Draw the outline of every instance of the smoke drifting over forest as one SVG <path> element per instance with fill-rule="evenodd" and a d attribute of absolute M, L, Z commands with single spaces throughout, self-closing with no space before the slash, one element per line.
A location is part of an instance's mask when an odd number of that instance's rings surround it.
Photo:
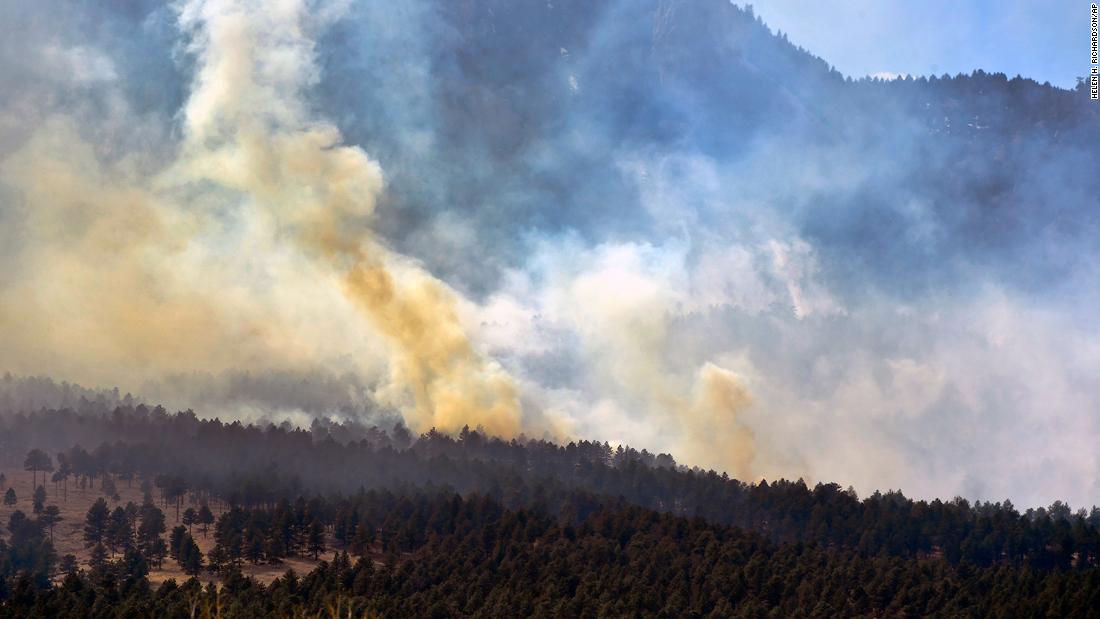
<path fill-rule="evenodd" d="M 929 495 L 1091 504 L 1100 496 L 1099 341 L 1095 327 L 1098 179 L 1081 171 L 1100 169 L 1100 117 L 1080 93 L 984 73 L 956 79 L 851 82 L 725 0 L 576 2 L 201 1 L 68 4 L 48 1 L 0 6 L 0 21 L 11 25 L 0 56 L 0 370 L 131 392 L 148 401 L 224 418 L 401 417 L 415 431 L 481 426 L 499 436 L 583 437 L 642 446 L 745 479 L 788 476 Z"/>

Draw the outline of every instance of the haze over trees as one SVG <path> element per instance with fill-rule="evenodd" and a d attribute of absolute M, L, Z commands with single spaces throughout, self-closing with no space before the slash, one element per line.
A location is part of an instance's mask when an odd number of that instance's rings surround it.
<path fill-rule="evenodd" d="M 52 461 L 48 455 L 39 449 L 36 448 L 29 451 L 24 461 L 24 469 L 32 472 L 32 487 L 38 488 L 37 475 L 37 471 L 49 472 L 53 471 Z"/>
<path fill-rule="evenodd" d="M 82 536 L 89 553 L 88 563 L 63 568 L 49 540 L 57 522 L 50 507 L 34 519 L 14 512 L 0 556 L 5 572 L 0 614 L 81 608 L 89 598 L 74 595 L 77 587 L 136 609 L 181 608 L 208 594 L 197 583 L 165 584 L 160 591 L 130 586 L 169 559 L 187 576 L 221 579 L 227 597 L 257 616 L 302 604 L 310 609 L 335 596 L 358 609 L 393 615 L 563 615 L 583 612 L 726 616 L 776 611 L 782 614 L 993 613 L 1006 607 L 1077 617 L 1100 601 L 1100 509 L 1074 511 L 1064 503 L 1019 512 L 1010 502 L 913 501 L 896 491 L 862 498 L 835 485 L 778 480 L 749 484 L 712 472 L 685 468 L 668 456 L 592 442 L 501 441 L 470 428 L 453 437 L 431 431 L 409 441 L 404 428 L 386 430 L 349 423 L 323 423 L 310 430 L 229 423 L 139 406 L 102 415 L 60 410 L 2 417 L 4 442 L 21 445 L 29 437 L 53 437 L 40 447 L 65 454 L 73 476 L 97 483 L 127 475 L 150 487 L 143 505 L 108 505 L 108 497 L 98 496 L 84 517 Z M 242 578 L 244 565 L 277 565 L 295 556 L 325 559 L 314 574 L 286 576 L 264 586 Z M 90 449 L 67 443 L 72 426 L 85 437 L 112 437 Z M 194 538 L 210 529 L 214 549 L 203 554 Z M 48 584 L 53 574 L 65 574 L 59 586 Z M 226 507 L 215 519 L 209 503 Z M 169 532 L 163 507 L 176 524 Z M 863 583 L 854 597 L 849 583 Z"/>
<path fill-rule="evenodd" d="M 587 423 L 607 397 L 669 445 L 688 440 L 749 457 L 787 444 L 733 445 L 709 409 L 671 412 L 651 378 L 690 377 L 735 353 L 767 377 L 791 453 L 833 456 L 872 440 L 818 432 L 832 422 L 872 429 L 901 464 L 926 457 L 952 474 L 980 461 L 986 476 L 1053 482 L 1096 471 L 1089 447 L 1048 439 L 1017 469 L 1005 447 L 1040 425 L 1060 439 L 1094 427 L 1098 345 L 1081 314 L 1100 293 L 1087 266 L 1100 255 L 1099 176 L 1100 108 L 1075 91 L 995 72 L 880 80 L 847 78 L 727 0 L 427 1 L 390 11 L 381 3 L 347 3 L 351 17 L 320 30 L 310 19 L 270 33 L 248 27 L 269 8 L 257 2 L 219 28 L 173 23 L 178 3 L 124 2 L 0 4 L 6 51 L 49 71 L 0 70 L 0 323 L 0 353 L 23 367 L 59 366 L 149 382 L 142 397 L 38 377 L 0 377 L 0 617 L 923 617 L 1095 617 L 1100 607 L 1100 507 L 1079 504 L 1098 479 L 1058 487 L 1080 495 L 1043 506 L 945 496 L 915 499 L 886 487 L 864 495 L 829 479 L 739 479 L 637 445 L 495 437 L 476 427 L 411 432 L 394 409 L 375 400 L 372 377 L 276 368 L 347 356 L 340 328 L 292 335 L 304 348 L 336 331 L 315 358 L 267 341 L 278 329 L 260 325 L 241 342 L 215 332 L 215 320 L 194 320 L 214 343 L 217 368 L 277 356 L 218 376 L 177 376 L 176 340 L 173 292 L 144 288 L 161 274 L 141 250 L 125 290 L 106 290 L 108 267 L 86 257 L 112 255 L 130 240 L 149 252 L 167 244 L 165 274 L 201 243 L 181 228 L 145 238 L 130 199 L 165 193 L 157 172 L 121 192 L 108 187 L 111 176 L 146 176 L 196 129 L 181 121 L 216 88 L 187 103 L 186 83 L 204 83 L 207 38 L 280 45 L 272 59 L 224 53 L 247 77 L 228 89 L 270 79 L 295 95 L 253 120 L 325 144 L 306 155 L 351 154 L 381 166 L 387 191 L 367 213 L 317 226 L 346 252 L 329 261 L 361 258 L 350 233 L 370 220 L 369 240 L 455 298 L 456 314 L 502 299 L 525 318 L 484 324 L 501 367 L 533 383 L 531 415 L 551 415 L 541 392 L 563 393 Z M 106 348 L 42 335 L 62 315 L 89 315 L 80 298 L 100 294 L 120 317 L 149 317 L 151 327 L 109 367 L 97 367 Z M 297 288 L 211 286 L 203 311 L 255 295 L 261 317 L 286 307 L 285 326 L 324 322 L 340 314 L 295 315 Z M 586 283 L 589 263 L 624 257 L 659 294 L 652 304 Z M 245 175 L 265 191 L 319 163 L 263 156 L 282 136 L 231 143 L 257 159 Z M 223 281 L 280 279 L 284 259 L 314 250 L 282 247 L 272 266 L 249 254 Z M 187 187 L 205 198 L 178 210 L 221 218 L 239 187 Z M 629 365 L 642 348 L 664 348 L 641 378 L 615 376 L 610 390 L 595 375 Z M 93 171 L 88 185 L 56 186 L 49 173 L 75 153 L 72 172 Z M 327 184 L 305 182 L 273 202 L 291 212 Z M 279 212 L 236 225 L 296 233 Z M 615 302 L 604 321 L 596 320 L 596 292 Z M 605 331 L 637 322 L 645 326 L 604 342 Z M 854 383 L 872 399 L 834 397 Z M 549 319 L 546 302 L 580 310 Z M 253 139 L 252 126 L 210 130 Z M 187 265 L 229 262 L 228 249 Z M 64 32 L 40 37 L 56 12 Z M 897 405 L 889 423 L 864 416 Z M 1018 377 L 1041 366 L 1054 368 L 1031 382 Z M 268 423 L 268 412 L 311 424 Z M 227 411 L 257 411 L 252 424 Z M 50 124 L 75 127 L 58 140 Z M 252 578 L 262 566 L 282 576 Z"/>

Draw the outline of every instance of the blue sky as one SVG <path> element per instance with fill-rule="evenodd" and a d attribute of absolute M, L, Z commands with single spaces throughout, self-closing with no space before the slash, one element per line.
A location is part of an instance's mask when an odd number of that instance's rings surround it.
<path fill-rule="evenodd" d="M 1011 77 L 1018 74 L 1065 88 L 1075 87 L 1077 77 L 1087 75 L 1089 56 L 1089 2 L 1081 0 L 1042 0 L 970 1 L 926 0 L 915 2 L 860 0 L 763 0 L 752 3 L 754 10 L 774 30 L 784 31 L 794 43 L 825 59 L 846 75 L 855 77 L 883 73 L 922 75 L 967 72 L 980 68 L 989 72 L 1003 72 Z"/>

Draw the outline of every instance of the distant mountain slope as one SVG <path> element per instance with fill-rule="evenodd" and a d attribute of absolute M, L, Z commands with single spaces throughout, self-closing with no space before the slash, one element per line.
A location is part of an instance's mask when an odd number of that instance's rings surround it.
<path fill-rule="evenodd" d="M 92 479 L 103 476 L 182 479 L 190 490 L 235 504 L 260 507 L 304 495 L 350 494 L 363 489 L 411 492 L 443 488 L 465 494 L 483 493 L 511 509 L 535 508 L 568 522 L 578 522 L 608 503 L 622 502 L 653 510 L 753 530 L 776 542 L 797 542 L 844 547 L 866 554 L 916 558 L 935 555 L 951 563 L 1026 565 L 1034 569 L 1094 569 L 1100 566 L 1100 508 L 1073 510 L 1063 502 L 1021 513 L 1010 503 L 971 503 L 964 499 L 913 501 L 899 492 L 875 493 L 862 500 L 833 482 L 807 486 L 802 480 L 746 483 L 716 473 L 678 466 L 670 456 L 594 442 L 505 441 L 465 429 L 457 438 L 430 432 L 415 438 L 401 425 L 388 430 L 351 423 L 316 422 L 310 430 L 199 419 L 192 411 L 170 414 L 161 407 L 119 407 L 107 412 L 100 404 L 88 403 L 81 409 L 0 415 L 0 468 L 17 469 L 30 449 L 39 448 L 50 454 L 64 453 L 72 475 Z"/>
<path fill-rule="evenodd" d="M 350 137 L 378 155 L 391 176 L 393 217 L 381 223 L 398 243 L 417 243 L 432 212 L 454 208 L 478 219 L 484 243 L 515 247 L 526 229 L 573 229 L 598 237 L 609 234 L 648 239 L 664 226 L 637 209 L 639 188 L 622 161 L 669 154 L 705 156 L 728 168 L 728 192 L 770 202 L 768 208 L 791 214 L 804 233 L 837 254 L 878 270 L 884 286 L 899 274 L 944 281 L 945 277 L 915 263 L 927 258 L 928 245 L 905 235 L 914 201 L 932 212 L 940 226 L 934 249 L 949 274 L 975 244 L 984 267 L 996 269 L 1006 254 L 1027 256 L 1024 273 L 1015 259 L 1010 277 L 1030 286 L 1069 266 L 1066 254 L 1053 255 L 1039 244 L 1054 237 L 1069 243 L 1086 243 L 1097 226 L 1094 213 L 1079 208 L 1097 193 L 1098 181 L 1085 170 L 1100 169 L 1100 111 L 1081 94 L 998 74 L 877 81 L 846 79 L 827 64 L 772 31 L 751 12 L 725 1 L 624 0 L 613 3 L 472 1 L 428 3 L 402 16 L 398 33 L 380 35 L 364 29 L 378 17 L 364 4 L 323 40 L 322 106 L 333 111 Z M 456 270 L 454 264 L 437 263 L 442 273 Z M 475 280 L 486 273 L 452 272 Z M 707 213 L 720 220 L 736 213 Z M 434 252 L 412 252 L 432 260 Z M 754 159 L 766 161 L 741 171 Z M 806 175 L 826 175 L 810 183 Z"/>

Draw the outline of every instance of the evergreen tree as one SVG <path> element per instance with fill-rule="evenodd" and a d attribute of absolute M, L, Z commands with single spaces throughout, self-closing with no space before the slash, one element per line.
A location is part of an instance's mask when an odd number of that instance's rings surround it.
<path fill-rule="evenodd" d="M 192 525 L 196 523 L 198 514 L 194 508 L 188 507 L 183 513 L 182 518 L 182 522 L 187 528 L 188 533 L 190 534 Z"/>
<path fill-rule="evenodd" d="M 52 461 L 48 455 L 40 449 L 34 448 L 29 451 L 24 461 L 24 470 L 32 471 L 32 487 L 37 487 L 37 471 L 53 472 Z"/>
<path fill-rule="evenodd" d="M 140 488 L 143 496 L 142 500 L 143 504 L 150 504 L 154 503 L 152 492 L 153 484 L 148 477 L 142 477 Z"/>
<path fill-rule="evenodd" d="M 93 573 L 102 573 L 106 568 L 108 564 L 108 551 L 102 543 L 95 543 L 92 547 L 89 559 L 89 567 Z"/>
<path fill-rule="evenodd" d="M 98 498 L 89 509 L 86 515 L 83 533 L 83 538 L 86 546 L 90 547 L 102 544 L 105 540 L 110 517 L 110 513 L 106 503 L 102 498 Z"/>
<path fill-rule="evenodd" d="M 63 500 L 67 501 L 67 481 L 72 473 L 71 465 L 67 453 L 63 452 L 59 452 L 56 456 L 58 464 L 58 469 L 57 474 L 62 482 L 63 486 Z"/>
<path fill-rule="evenodd" d="M 101 482 L 101 491 L 103 495 L 116 501 L 119 500 L 119 497 L 116 485 L 114 481 L 110 475 L 104 475 Z"/>
<path fill-rule="evenodd" d="M 67 554 L 62 557 L 59 568 L 61 572 L 67 575 L 74 575 L 78 572 L 79 566 L 78 561 L 76 556 L 72 554 Z"/>
<path fill-rule="evenodd" d="M 159 566 L 167 552 L 167 547 L 161 535 L 166 531 L 165 519 L 162 511 L 152 503 L 144 503 L 139 510 L 139 523 L 137 535 L 137 548 L 151 565 Z"/>
<path fill-rule="evenodd" d="M 210 552 L 207 557 L 208 561 L 208 569 L 212 572 L 218 573 L 223 571 L 229 563 L 229 558 L 226 553 L 224 548 L 217 544 Z"/>
<path fill-rule="evenodd" d="M 26 580 L 25 585 L 40 589 L 49 586 L 49 580 L 56 557 L 53 545 L 44 536 L 44 523 L 39 520 L 30 520 L 21 510 L 15 510 L 9 517 L 8 524 L 10 548 L 0 543 L 0 583 L 4 582 L 6 576 L 18 574 Z M 0 602 L 0 612 L 4 605 Z M 5 588 L 0 584 L 0 590 Z"/>
<path fill-rule="evenodd" d="M 203 503 L 200 507 L 195 522 L 202 526 L 202 532 L 205 540 L 209 526 L 215 522 L 214 515 L 207 504 Z"/>
<path fill-rule="evenodd" d="M 40 519 L 49 531 L 50 540 L 52 543 L 54 528 L 57 523 L 63 520 L 60 514 L 60 509 L 55 505 L 48 505 L 44 510 L 40 518 Z"/>
<path fill-rule="evenodd" d="M 325 533 L 323 523 L 318 519 L 314 519 L 308 528 L 307 551 L 312 555 L 315 560 L 319 558 L 320 554 L 324 552 L 325 548 Z"/>
<path fill-rule="evenodd" d="M 243 546 L 244 558 L 253 564 L 259 564 L 264 558 L 265 541 L 261 530 L 255 526 L 250 526 L 245 530 Z"/>
<path fill-rule="evenodd" d="M 44 508 L 47 495 L 44 486 L 39 485 L 35 490 L 33 496 L 33 513 L 37 514 L 41 514 Z"/>
<path fill-rule="evenodd" d="M 135 547 L 128 547 L 119 562 L 120 571 L 125 579 L 132 583 L 139 583 L 144 581 L 149 572 L 149 566 L 144 556 Z"/>
<path fill-rule="evenodd" d="M 57 498 L 60 493 L 59 491 L 59 487 L 62 477 L 61 471 L 55 471 L 51 477 L 54 487 L 54 497 Z"/>
<path fill-rule="evenodd" d="M 188 532 L 180 541 L 178 561 L 184 573 L 192 576 L 196 576 L 201 572 L 203 565 L 203 556 L 198 546 Z"/>
<path fill-rule="evenodd" d="M 14 506 L 17 502 L 17 496 L 15 491 L 13 487 L 9 487 L 6 491 L 4 497 L 4 506 Z"/>
<path fill-rule="evenodd" d="M 173 560 L 179 560 L 179 552 L 183 539 L 187 532 L 185 527 L 178 525 L 173 528 L 170 534 L 168 543 L 169 555 Z"/>
<path fill-rule="evenodd" d="M 129 516 L 124 508 L 120 506 L 114 509 L 111 513 L 106 534 L 106 542 L 112 553 L 128 549 L 133 545 L 132 529 Z"/>

